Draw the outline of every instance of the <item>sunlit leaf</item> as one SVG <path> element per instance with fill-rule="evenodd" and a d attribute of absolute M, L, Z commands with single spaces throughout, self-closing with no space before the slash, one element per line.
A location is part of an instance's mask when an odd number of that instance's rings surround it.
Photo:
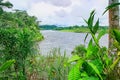
<path fill-rule="evenodd" d="M 68 80 L 76 80 L 80 79 L 80 74 L 81 74 L 79 70 L 79 66 L 75 65 L 70 71 L 68 75 Z"/>

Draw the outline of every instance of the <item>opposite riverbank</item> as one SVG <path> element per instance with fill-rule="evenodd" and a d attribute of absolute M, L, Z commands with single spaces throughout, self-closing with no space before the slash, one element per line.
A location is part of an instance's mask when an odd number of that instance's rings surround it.
<path fill-rule="evenodd" d="M 82 33 L 89 33 L 90 31 L 88 27 L 89 26 L 76 26 L 78 25 L 74 26 L 61 27 L 54 25 L 41 25 L 40 28 L 40 30 L 55 30 L 65 32 L 69 32 Z M 108 26 L 100 26 L 98 32 L 102 30 L 105 30 L 107 34 L 108 30 Z"/>

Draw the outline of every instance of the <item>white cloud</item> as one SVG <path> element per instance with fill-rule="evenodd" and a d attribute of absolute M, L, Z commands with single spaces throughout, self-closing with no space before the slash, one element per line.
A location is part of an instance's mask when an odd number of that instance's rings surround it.
<path fill-rule="evenodd" d="M 55 0 L 37 0 L 35 1 L 47 3 L 51 4 L 55 6 L 64 7 L 70 6 L 72 4 L 71 0 L 59 0 L 61 1 Z"/>
<path fill-rule="evenodd" d="M 27 10 L 27 11 L 30 15 L 34 15 L 34 16 L 38 17 L 39 20 L 42 21 L 42 24 L 51 24 L 68 25 L 76 25 L 78 24 L 83 25 L 84 23 L 83 19 L 82 18 L 82 17 L 86 19 L 87 18 L 88 18 L 90 11 L 94 9 L 96 10 L 96 17 L 100 17 L 101 21 L 100 19 L 101 25 L 108 25 L 108 18 L 107 14 L 103 16 L 102 17 L 103 10 L 104 12 L 106 5 L 107 7 L 108 1 L 106 0 L 10 0 L 10 2 L 12 2 L 14 6 L 14 8 L 25 10 Z"/>

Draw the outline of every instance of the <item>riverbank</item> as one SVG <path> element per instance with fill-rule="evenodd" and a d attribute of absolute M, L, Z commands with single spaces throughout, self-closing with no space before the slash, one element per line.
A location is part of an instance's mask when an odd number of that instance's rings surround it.
<path fill-rule="evenodd" d="M 54 25 L 41 25 L 40 28 L 40 30 L 55 30 L 65 32 L 70 32 L 83 33 L 89 33 L 90 31 L 88 27 L 89 26 L 82 26 L 84 25 L 80 26 L 75 25 L 77 26 L 70 26 L 62 27 Z M 98 32 L 101 30 L 106 30 L 107 33 L 108 31 L 108 26 L 100 26 Z"/>
<path fill-rule="evenodd" d="M 57 31 L 68 32 L 83 33 L 90 33 L 90 32 L 89 28 L 85 27 L 81 27 L 79 28 L 73 28 L 71 29 L 67 28 L 69 29 L 65 28 L 67 29 L 61 29 Z M 100 32 L 101 30 L 105 30 L 107 34 L 108 30 L 108 28 L 101 28 L 97 31 Z"/>

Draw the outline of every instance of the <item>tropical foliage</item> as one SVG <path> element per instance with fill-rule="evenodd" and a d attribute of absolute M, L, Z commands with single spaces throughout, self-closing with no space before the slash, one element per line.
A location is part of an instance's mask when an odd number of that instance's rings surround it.
<path fill-rule="evenodd" d="M 13 12 L 9 12 L 3 11 L 3 8 L 4 6 L 10 8 L 12 7 L 12 4 L 8 2 L 3 2 L 3 0 L 0 0 L 0 3 L 1 7 L 0 7 L 2 14 L 0 16 L 0 65 L 2 65 L 0 69 L 1 71 L 0 75 L 1 79 L 6 80 L 4 79 L 14 80 L 18 79 L 21 80 L 25 80 L 27 79 L 26 70 L 26 60 L 28 56 L 32 56 L 37 53 L 37 42 L 43 39 L 43 37 L 38 29 L 39 25 L 39 24 L 36 17 L 27 15 L 27 12 L 23 11 L 19 11 L 19 10 Z M 14 65 L 10 66 L 10 65 L 14 63 Z"/>
<path fill-rule="evenodd" d="M 105 31 L 102 31 L 96 35 L 97 31 L 99 27 L 99 19 L 97 20 L 95 24 L 93 24 L 94 22 L 95 11 L 92 11 L 89 18 L 87 18 L 89 19 L 84 21 L 87 23 L 89 30 L 90 28 L 90 33 L 92 37 L 88 44 L 87 48 L 83 46 L 80 46 L 76 47 L 74 51 L 72 52 L 74 53 L 72 57 L 68 62 L 71 63 L 75 62 L 74 66 L 69 73 L 68 78 L 68 80 L 108 80 L 106 79 L 111 80 L 116 80 L 120 78 L 110 77 L 108 77 L 113 75 L 111 75 L 112 73 L 116 74 L 113 71 L 117 66 L 119 62 L 120 58 L 119 50 L 115 53 L 118 53 L 116 60 L 115 57 L 109 55 L 108 53 L 108 49 L 105 47 L 100 46 L 99 43 L 100 38 L 105 34 Z M 118 30 L 113 30 L 113 35 L 116 40 L 116 48 L 119 49 L 119 46 L 120 42 L 119 44 L 120 31 Z M 86 35 L 86 39 L 87 37 L 89 35 Z"/>
<path fill-rule="evenodd" d="M 2 0 L 0 0 L 0 79 L 3 80 L 108 80 L 115 80 L 120 79 L 120 77 L 114 77 L 111 75 L 115 74 L 114 69 L 118 67 L 119 62 L 120 58 L 120 31 L 118 30 L 112 30 L 112 36 L 115 40 L 114 45 L 117 49 L 116 54 L 118 55 L 114 56 L 109 55 L 110 50 L 105 47 L 101 46 L 100 47 L 99 41 L 104 34 L 106 33 L 105 29 L 100 30 L 99 22 L 99 18 L 94 24 L 95 11 L 90 12 L 90 17 L 86 20 L 85 21 L 89 29 L 89 33 L 92 37 L 89 42 L 88 46 L 82 45 L 76 46 L 72 53 L 72 56 L 69 60 L 67 56 L 66 58 L 66 53 L 63 54 L 65 55 L 61 55 L 60 49 L 55 49 L 45 56 L 38 54 L 37 46 L 38 42 L 38 41 L 42 41 L 43 37 L 39 30 L 39 21 L 37 21 L 37 18 L 33 16 L 29 16 L 26 11 L 24 11 L 16 10 L 12 12 L 8 12 L 4 11 L 4 8 L 11 8 L 13 5 L 9 2 L 5 2 Z M 112 8 L 119 4 L 118 2 L 107 7 L 105 12 L 112 7 Z M 79 31 L 79 27 L 77 25 L 76 27 L 77 31 Z M 88 34 L 87 34 L 84 41 L 86 41 Z M 119 69 L 116 73 L 120 74 Z"/>

